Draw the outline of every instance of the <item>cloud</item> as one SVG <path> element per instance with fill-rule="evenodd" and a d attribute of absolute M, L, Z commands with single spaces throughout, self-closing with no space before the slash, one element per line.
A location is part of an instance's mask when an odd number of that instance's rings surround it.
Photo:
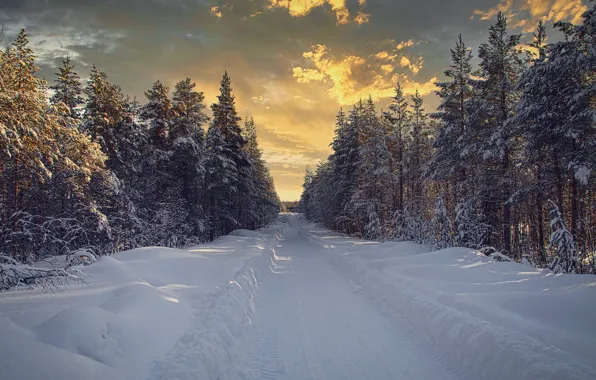
<path fill-rule="evenodd" d="M 210 9 L 210 13 L 214 15 L 219 18 L 222 18 L 222 12 L 221 12 L 219 7 L 215 5 L 213 5 Z"/>
<path fill-rule="evenodd" d="M 411 39 L 409 40 L 400 42 L 396 47 L 396 50 L 402 50 L 408 47 L 414 46 L 415 44 L 415 42 Z"/>
<path fill-rule="evenodd" d="M 336 17 L 336 25 L 347 25 L 350 21 L 350 11 L 348 8 L 346 0 L 270 0 L 267 8 L 271 9 L 278 8 L 286 8 L 291 16 L 296 17 L 302 17 L 308 15 L 316 8 L 325 7 L 329 7 Z M 360 25 L 370 21 L 371 15 L 362 11 L 366 4 L 366 0 L 358 0 L 359 10 L 353 20 Z"/>
<path fill-rule="evenodd" d="M 342 58 L 333 57 L 326 45 L 314 45 L 310 51 L 302 53 L 307 65 L 312 66 L 306 68 L 299 66 L 294 67 L 292 71 L 296 81 L 300 83 L 322 82 L 327 85 L 327 93 L 341 105 L 350 105 L 355 103 L 360 99 L 370 96 L 377 99 L 393 96 L 393 89 L 397 81 L 401 81 L 406 93 L 413 93 L 417 88 L 423 96 L 428 94 L 435 90 L 434 84 L 438 78 L 432 78 L 424 83 L 417 83 L 405 74 L 392 74 L 395 69 L 394 65 L 373 60 L 369 61 L 355 54 L 348 54 Z M 420 57 L 416 62 L 412 62 L 406 57 L 401 57 L 400 66 L 407 68 L 417 74 L 424 61 Z M 372 57 L 388 58 L 389 54 L 385 52 L 379 52 Z"/>
<path fill-rule="evenodd" d="M 582 0 L 501 0 L 498 5 L 487 10 L 474 10 L 472 18 L 477 17 L 483 20 L 491 20 L 500 12 L 504 13 L 507 17 L 510 25 L 515 28 L 519 28 L 524 32 L 530 32 L 534 30 L 537 23 L 541 20 L 549 22 L 564 21 L 570 21 L 574 23 L 581 23 L 583 13 L 588 9 Z"/>
<path fill-rule="evenodd" d="M 401 58 L 399 63 L 401 67 L 407 68 L 411 70 L 413 74 L 417 74 L 423 67 L 424 62 L 422 57 L 420 57 L 414 62 L 413 62 L 407 57 L 405 56 L 401 57 Z"/>
<path fill-rule="evenodd" d="M 371 16 L 371 15 L 366 13 L 360 12 L 358 12 L 357 16 L 354 18 L 355 22 L 359 24 L 359 25 L 370 22 Z"/>
<path fill-rule="evenodd" d="M 379 52 L 374 55 L 376 59 L 386 61 L 393 61 L 398 56 L 393 54 L 392 54 L 387 51 L 383 51 Z"/>
<path fill-rule="evenodd" d="M 394 65 L 390 64 L 385 64 L 381 66 L 381 70 L 386 73 L 390 73 L 394 71 L 396 67 Z"/>
<path fill-rule="evenodd" d="M 117 47 L 119 40 L 126 38 L 123 33 L 102 30 L 93 32 L 78 30 L 70 26 L 57 26 L 51 29 L 39 29 L 29 35 L 29 40 L 34 49 L 38 64 L 51 66 L 55 66 L 67 56 L 75 60 L 82 60 L 84 52 L 93 51 L 109 54 Z M 18 22 L 16 23 L 10 23 L 5 25 L 5 31 L 8 36 L 7 40 L 11 39 L 18 34 L 19 30 L 26 26 Z"/>
<path fill-rule="evenodd" d="M 457 8 L 444 1 L 432 0 L 434 12 L 428 13 L 427 2 L 344 0 L 293 0 L 290 8 L 290 1 L 246 0 L 1 0 L 0 23 L 7 27 L 7 41 L 24 25 L 31 34 L 33 47 L 40 56 L 41 75 L 53 82 L 55 67 L 67 53 L 71 56 L 78 72 L 84 78 L 88 75 L 89 65 L 94 64 L 107 72 L 111 81 L 142 103 L 146 100 L 143 94 L 157 78 L 171 86 L 188 75 L 197 83 L 197 88 L 205 92 L 207 106 L 215 102 L 224 68 L 230 73 L 240 116 L 254 116 L 259 132 L 259 142 L 269 163 L 280 196 L 285 199 L 297 199 L 305 166 L 314 167 L 329 154 L 337 110 L 371 94 L 383 108 L 393 94 L 395 84 L 399 79 L 409 96 L 418 88 L 422 94 L 434 93 L 436 78 L 448 63 L 448 46 L 459 32 L 472 36 L 484 31 L 486 26 L 468 19 L 474 8 L 487 9 L 497 4 L 500 0 L 461 0 Z M 415 75 L 410 68 L 399 65 L 405 55 L 413 66 L 420 55 L 424 57 L 424 68 Z M 435 96 L 425 97 L 426 109 L 433 110 Z M 325 47 L 320 53 L 310 46 L 314 41 Z M 417 41 L 430 41 L 423 46 Z"/>

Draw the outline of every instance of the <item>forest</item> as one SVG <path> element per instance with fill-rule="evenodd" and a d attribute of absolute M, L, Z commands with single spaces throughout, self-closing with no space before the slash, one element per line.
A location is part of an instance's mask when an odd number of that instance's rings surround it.
<path fill-rule="evenodd" d="M 124 94 L 118 85 L 110 82 L 107 74 L 94 66 L 84 87 L 71 61 L 66 56 L 51 85 L 37 76 L 36 57 L 25 30 L 21 30 L 16 40 L 0 53 L 0 265 L 0 289 L 34 281 L 52 273 L 24 265 L 49 257 L 60 256 L 86 259 L 133 248 L 154 245 L 170 247 L 183 247 L 212 240 L 235 229 L 256 229 L 269 223 L 279 212 L 280 204 L 272 179 L 257 142 L 257 129 L 253 118 L 241 119 L 237 113 L 229 75 L 224 73 L 217 102 L 211 105 L 212 118 L 207 113 L 203 95 L 189 77 L 176 83 L 172 91 L 158 80 L 145 92 L 146 100 L 142 105 Z"/>
<path fill-rule="evenodd" d="M 540 21 L 530 44 L 522 44 L 522 36 L 508 30 L 506 17 L 501 13 L 489 30 L 488 40 L 475 52 L 466 46 L 461 34 L 451 52 L 451 62 L 444 72 L 446 80 L 436 84 L 441 103 L 436 112 L 426 113 L 421 96 L 417 93 L 408 98 L 399 83 L 388 109 L 378 112 L 372 99 L 361 101 L 348 112 L 340 110 L 337 116 L 333 153 L 313 171 L 307 169 L 300 208 L 309 218 L 337 231 L 374 240 L 394 239 L 434 245 L 439 249 L 456 246 L 477 249 L 501 260 L 524 262 L 566 273 L 596 273 L 596 180 L 592 174 L 596 164 L 596 4 L 584 14 L 580 26 L 560 21 L 553 26 L 564 36 L 557 43 L 547 43 L 546 26 Z M 478 68 L 473 66 L 473 54 L 477 54 Z"/>

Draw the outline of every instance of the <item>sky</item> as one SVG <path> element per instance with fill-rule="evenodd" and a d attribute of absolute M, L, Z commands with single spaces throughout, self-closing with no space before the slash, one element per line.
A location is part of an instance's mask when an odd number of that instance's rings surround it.
<path fill-rule="evenodd" d="M 507 15 L 511 27 L 528 38 L 540 18 L 550 24 L 559 19 L 579 23 L 587 5 L 586 0 L 234 0 L 0 0 L 0 19 L 8 41 L 23 27 L 31 34 L 31 45 L 37 54 L 41 73 L 48 81 L 53 81 L 56 68 L 66 55 L 70 56 L 82 78 L 86 79 L 93 64 L 107 73 L 111 81 L 120 85 L 125 93 L 144 101 L 144 92 L 158 79 L 170 86 L 189 76 L 197 85 L 197 89 L 205 93 L 207 106 L 216 101 L 221 77 L 226 69 L 230 75 L 240 117 L 253 116 L 257 125 L 260 143 L 282 200 L 296 200 L 300 197 L 305 167 L 313 168 L 330 154 L 336 113 L 341 108 L 347 110 L 357 101 L 370 95 L 384 108 L 398 80 L 409 95 L 418 89 L 424 97 L 427 111 L 433 111 L 438 104 L 434 83 L 442 78 L 458 34 L 462 33 L 465 43 L 474 50 L 486 40 L 489 26 L 500 10 Z"/>

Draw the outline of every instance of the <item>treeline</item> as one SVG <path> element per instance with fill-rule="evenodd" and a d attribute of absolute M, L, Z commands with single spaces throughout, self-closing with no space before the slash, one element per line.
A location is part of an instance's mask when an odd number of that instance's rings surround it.
<path fill-rule="evenodd" d="M 257 143 L 256 128 L 252 118 L 244 120 L 243 127 L 237 114 L 228 73 L 223 76 L 217 103 L 212 105 L 213 117 L 207 115 L 203 95 L 188 78 L 176 84 L 171 97 L 169 88 L 157 80 L 145 94 L 147 100 L 144 106 L 124 95 L 119 86 L 110 82 L 106 74 L 94 66 L 84 87 L 68 57 L 63 63 L 52 86 L 36 76 L 35 54 L 29 46 L 27 34 L 23 29 L 14 42 L 0 53 L 0 252 L 9 261 L 29 262 L 45 256 L 68 254 L 81 249 L 100 255 L 142 246 L 155 245 L 180 247 L 213 239 L 238 228 L 255 229 L 271 221 L 279 211 L 279 199 Z"/>
<path fill-rule="evenodd" d="M 561 22 L 554 25 L 565 35 L 562 42 L 546 44 L 545 24 L 540 22 L 530 47 L 520 44 L 521 35 L 508 32 L 505 16 L 501 14 L 490 30 L 488 42 L 481 45 L 478 52 L 479 68 L 473 69 L 471 52 L 460 37 L 451 53 L 452 61 L 445 73 L 447 80 L 437 84 L 441 103 L 436 113 L 426 114 L 418 92 L 408 102 L 399 84 L 387 110 L 378 114 L 372 101 L 358 103 L 347 115 L 341 110 L 338 115 L 332 155 L 313 172 L 307 171 L 300 207 L 309 218 L 335 230 L 371 239 L 387 238 L 433 244 L 440 248 L 457 246 L 496 251 L 499 256 L 567 272 L 584 273 L 595 272 L 596 238 L 596 182 L 592 173 L 596 165 L 596 48 L 596 12 L 594 7 L 584 14 L 582 26 Z"/>

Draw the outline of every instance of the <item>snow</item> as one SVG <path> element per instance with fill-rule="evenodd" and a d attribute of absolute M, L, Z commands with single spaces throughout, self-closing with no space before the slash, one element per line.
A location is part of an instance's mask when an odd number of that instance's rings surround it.
<path fill-rule="evenodd" d="M 470 249 L 452 248 L 436 251 L 414 244 L 393 242 L 364 244 L 356 239 L 340 236 L 308 224 L 302 231 L 303 235 L 323 248 L 323 254 L 358 286 L 359 290 L 391 320 L 405 319 L 418 331 L 421 337 L 429 341 L 439 355 L 456 367 L 465 378 L 494 379 L 596 379 L 596 332 L 593 327 L 596 316 L 596 281 L 592 276 L 572 275 L 555 275 L 549 271 L 511 262 L 498 262 Z"/>
<path fill-rule="evenodd" d="M 212 320 L 197 321 L 197 315 L 223 316 L 225 311 L 234 312 L 237 305 L 230 299 L 231 279 L 246 276 L 246 264 L 259 260 L 262 266 L 267 265 L 265 251 L 277 239 L 284 225 L 281 221 L 267 229 L 249 234 L 243 231 L 219 238 L 212 243 L 183 250 L 154 247 L 136 249 L 101 258 L 97 263 L 80 269 L 87 275 L 88 285 L 74 285 L 56 292 L 28 291 L 15 291 L 0 293 L 0 379 L 117 379 L 148 379 L 155 361 L 169 353 L 187 332 L 201 323 L 205 325 L 216 323 Z M 224 352 L 227 346 L 218 337 L 213 342 L 214 348 Z M 248 299 L 248 294 L 241 290 L 234 301 Z M 211 309 L 207 312 L 197 309 L 199 305 Z M 215 356 L 217 350 L 210 350 L 205 352 Z M 219 320 L 223 327 L 231 321 Z M 238 283 L 242 283 L 242 278 L 237 278 Z"/>
<path fill-rule="evenodd" d="M 152 247 L 122 252 L 80 269 L 87 275 L 88 285 L 73 285 L 54 293 L 31 290 L 0 293 L 0 379 L 189 379 L 251 380 L 256 379 L 302 380 L 309 379 L 426 379 L 513 380 L 596 379 L 596 332 L 592 326 L 596 318 L 596 281 L 592 276 L 558 275 L 514 262 L 498 262 L 470 249 L 455 248 L 433 251 L 432 247 L 408 242 L 372 242 L 343 236 L 315 226 L 294 213 L 259 231 L 238 230 L 211 243 L 182 250 Z"/>

